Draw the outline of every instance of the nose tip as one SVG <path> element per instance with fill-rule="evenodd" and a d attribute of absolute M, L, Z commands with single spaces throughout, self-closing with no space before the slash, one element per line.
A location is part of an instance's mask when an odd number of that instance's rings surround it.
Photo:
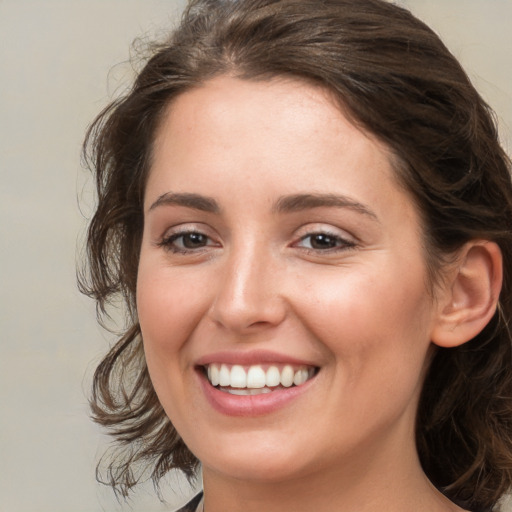
<path fill-rule="evenodd" d="M 215 299 L 212 304 L 210 313 L 213 320 L 224 328 L 240 333 L 247 333 L 275 326 L 282 322 L 286 315 L 286 308 L 285 301 L 281 293 L 279 276 L 276 270 L 271 267 L 268 263 L 261 261 L 256 264 L 245 263 L 234 268 L 227 268 L 225 274 L 219 277 L 219 285 Z"/>

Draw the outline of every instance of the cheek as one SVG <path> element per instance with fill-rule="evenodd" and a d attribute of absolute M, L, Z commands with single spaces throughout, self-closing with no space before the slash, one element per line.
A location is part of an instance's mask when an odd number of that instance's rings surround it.
<path fill-rule="evenodd" d="M 187 417 L 186 412 L 188 408 L 187 394 L 189 382 L 184 377 L 190 378 L 191 359 L 188 354 L 189 347 L 187 343 L 205 309 L 204 286 L 180 278 L 178 273 L 167 267 L 152 266 L 141 258 L 137 287 L 137 309 L 142 335 L 146 361 L 153 386 L 161 404 L 176 428 L 184 428 L 180 422 L 182 417 Z"/>
<path fill-rule="evenodd" d="M 373 273 L 371 268 L 364 272 L 358 272 L 353 269 L 312 282 L 305 284 L 308 299 L 304 302 L 299 314 L 309 329 L 329 350 L 338 363 L 347 366 L 351 372 L 373 372 L 384 375 L 388 369 L 398 375 L 407 374 L 407 379 L 421 372 L 430 341 L 431 302 L 424 284 L 422 267 L 417 268 L 409 263 L 408 267 L 385 265 L 379 265 Z M 376 270 L 386 268 L 386 273 Z"/>
<path fill-rule="evenodd" d="M 199 277 L 195 279 L 189 275 L 184 275 L 171 267 L 167 267 L 161 263 L 153 263 L 142 258 L 139 267 L 137 286 L 137 310 L 142 329 L 155 341 L 163 336 L 169 343 L 176 339 L 180 339 L 181 332 L 188 330 L 204 307 L 205 298 L 204 287 Z"/>
<path fill-rule="evenodd" d="M 199 282 L 195 282 L 189 278 L 180 277 L 180 273 L 171 268 L 153 265 L 141 258 L 137 286 L 137 308 L 147 362 L 151 377 L 157 388 L 161 375 L 166 379 L 172 376 L 169 370 L 170 366 L 182 370 L 187 366 L 187 341 L 207 307 L 204 286 Z"/>

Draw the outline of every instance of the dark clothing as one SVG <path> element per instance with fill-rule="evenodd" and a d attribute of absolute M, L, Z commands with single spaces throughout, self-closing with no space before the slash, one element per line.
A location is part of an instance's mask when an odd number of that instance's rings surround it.
<path fill-rule="evenodd" d="M 195 512 L 198 505 L 201 500 L 202 496 L 202 492 L 197 495 L 188 503 L 183 507 L 178 510 L 177 512 Z"/>

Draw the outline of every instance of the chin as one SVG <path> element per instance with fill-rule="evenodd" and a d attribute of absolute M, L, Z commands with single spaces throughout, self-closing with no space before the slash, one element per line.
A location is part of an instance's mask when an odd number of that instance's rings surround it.
<path fill-rule="evenodd" d="M 221 473 L 234 479 L 264 483 L 273 483 L 290 479 L 307 472 L 306 468 L 308 464 L 303 452 L 298 446 L 287 445 L 280 439 L 271 440 L 268 433 L 263 433 L 255 436 L 248 434 L 242 435 L 241 443 L 234 440 L 228 443 L 218 442 L 212 445 L 213 449 L 199 450 L 196 455 L 202 461 L 203 471 L 211 470 L 217 473 Z"/>
<path fill-rule="evenodd" d="M 284 461 L 278 455 L 274 455 L 272 460 L 251 460 L 236 458 L 223 458 L 215 460 L 211 466 L 203 462 L 203 471 L 207 468 L 236 480 L 264 484 L 272 484 L 294 479 L 305 473 L 304 468 L 295 467 L 298 461 L 296 459 L 294 465 L 290 464 L 288 460 Z"/>

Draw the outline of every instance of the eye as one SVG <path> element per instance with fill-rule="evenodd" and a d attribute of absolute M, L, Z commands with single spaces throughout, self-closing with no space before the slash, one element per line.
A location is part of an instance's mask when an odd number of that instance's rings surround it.
<path fill-rule="evenodd" d="M 159 245 L 172 252 L 179 253 L 187 253 L 196 251 L 206 247 L 216 245 L 214 241 L 205 234 L 197 231 L 185 231 L 181 232 L 175 233 L 164 238 L 158 245 Z"/>
<path fill-rule="evenodd" d="M 297 244 L 297 246 L 316 251 L 324 251 L 340 249 L 341 250 L 356 246 L 354 242 L 347 240 L 337 235 L 335 235 L 325 232 L 317 232 L 308 234 L 302 237 Z"/>

